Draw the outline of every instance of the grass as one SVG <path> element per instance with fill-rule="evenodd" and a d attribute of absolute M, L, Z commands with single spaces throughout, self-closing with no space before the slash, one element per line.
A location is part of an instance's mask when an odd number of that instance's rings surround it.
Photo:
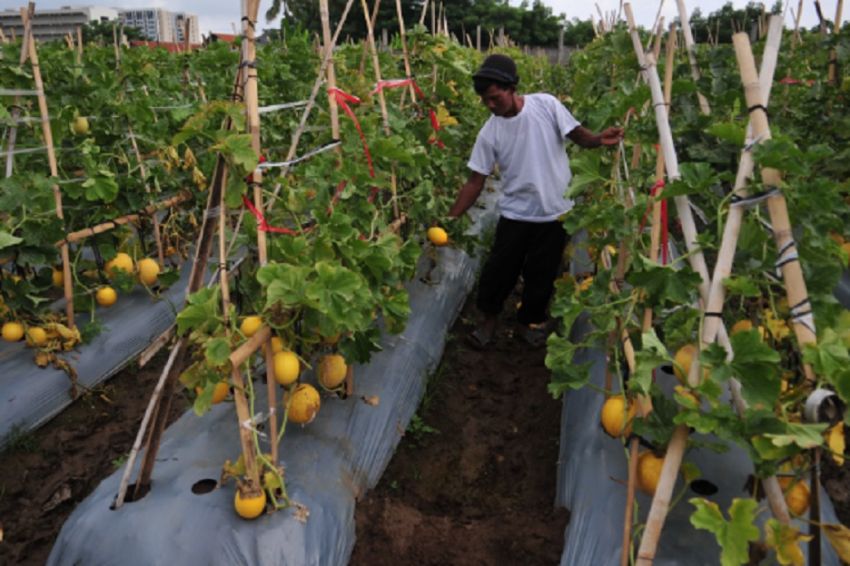
<path fill-rule="evenodd" d="M 3 443 L 4 447 L 1 454 L 5 455 L 12 452 L 33 452 L 38 448 L 38 444 L 35 435 L 33 431 L 27 431 L 20 425 L 16 425 L 10 431 L 5 438 Z"/>

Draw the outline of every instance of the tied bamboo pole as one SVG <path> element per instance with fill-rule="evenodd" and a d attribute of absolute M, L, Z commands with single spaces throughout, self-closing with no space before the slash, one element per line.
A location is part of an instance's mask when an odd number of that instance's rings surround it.
<path fill-rule="evenodd" d="M 243 28 L 244 40 L 242 44 L 243 54 L 244 99 L 253 149 L 257 156 L 261 156 L 260 126 L 256 61 L 255 25 L 259 8 L 259 0 L 243 0 Z M 269 418 L 269 433 L 272 440 L 271 445 L 272 462 L 278 466 L 277 421 L 276 411 L 277 399 L 277 383 L 274 374 L 273 352 L 269 336 L 265 342 L 265 355 Z M 258 210 L 263 210 L 262 179 L 262 169 L 256 168 L 252 175 L 254 207 Z M 257 229 L 257 238 L 259 261 L 261 267 L 268 263 L 268 257 L 266 232 Z M 238 367 L 234 366 L 233 377 L 237 380 L 241 380 Z M 253 447 L 253 439 L 249 430 L 243 430 L 252 440 L 251 447 Z M 237 398 L 242 395 L 237 386 Z M 246 420 L 240 415 L 240 424 Z M 237 410 L 241 403 L 237 400 Z M 252 481 L 256 478 L 249 474 Z M 244 435 L 241 428 L 240 435 Z M 243 443 L 243 448 L 247 446 Z"/>
<path fill-rule="evenodd" d="M 653 562 L 661 530 L 670 506 L 672 494 L 687 444 L 688 430 L 686 426 L 680 425 L 676 427 L 668 445 L 659 481 L 652 503 L 644 532 L 639 549 L 637 564 L 645 566 Z M 661 148 L 664 154 L 665 167 L 669 182 L 680 179 L 678 162 L 663 96 L 654 58 L 644 54 L 634 21 L 631 5 L 627 3 L 624 7 L 634 48 L 645 79 L 650 86 Z M 703 303 L 707 297 L 710 280 L 704 256 L 696 240 L 697 232 L 687 197 L 679 196 L 674 199 L 689 256 L 689 261 L 693 270 L 701 276 L 699 290 Z M 687 377 L 690 386 L 697 386 L 699 377 L 697 370 L 699 364 L 692 364 L 691 374 Z"/>
<path fill-rule="evenodd" d="M 733 205 L 728 212 L 717 260 L 713 274 L 706 309 L 706 313 L 718 313 L 722 311 L 725 297 L 725 288 L 723 283 L 730 274 L 745 208 Z M 760 92 L 764 93 L 764 105 L 768 102 L 779 51 L 782 29 L 782 16 L 775 15 L 770 19 L 766 44 L 762 60 L 762 68 L 758 80 Z M 782 523 L 790 524 L 790 517 L 782 490 L 775 475 L 764 479 L 763 486 L 773 515 Z M 754 163 L 751 151 L 745 149 L 742 153 L 733 190 L 736 195 L 742 199 L 747 197 L 746 184 L 752 176 Z M 702 349 L 715 342 L 720 326 L 720 318 L 713 316 L 705 316 L 702 331 Z M 746 406 L 740 391 L 740 382 L 731 379 L 730 384 L 734 405 L 739 416 L 743 416 Z M 748 139 L 752 137 L 752 124 L 747 127 Z"/>
<path fill-rule="evenodd" d="M 326 72 L 328 88 L 332 89 L 336 88 L 336 81 L 335 70 L 333 60 L 333 43 L 331 39 L 329 9 L 328 4 L 328 0 L 320 0 L 319 4 L 320 8 L 320 15 L 322 27 L 322 33 L 324 48 L 323 57 L 327 58 L 328 62 Z M 336 140 L 340 139 L 340 132 L 339 111 L 337 102 L 335 97 L 331 96 L 329 99 L 329 111 L 331 123 L 332 138 Z"/>
<path fill-rule="evenodd" d="M 419 24 L 424 26 L 426 15 L 430 0 L 425 0 L 422 6 L 422 9 L 420 13 Z"/>
<path fill-rule="evenodd" d="M 814 344 L 816 340 L 816 331 L 814 318 L 808 305 L 809 299 L 793 235 L 785 199 L 778 191 L 767 199 L 767 206 L 771 221 L 774 240 L 779 251 L 777 265 L 781 270 L 791 311 L 792 323 L 799 347 L 802 351 L 806 344 Z M 732 36 L 740 68 L 747 104 L 750 109 L 750 119 L 754 137 L 760 141 L 769 140 L 771 136 L 767 114 L 764 109 L 764 100 L 755 70 L 755 65 L 748 37 L 741 32 Z M 761 175 L 763 186 L 776 189 L 781 183 L 781 177 L 778 171 L 770 168 L 762 168 Z M 815 381 L 815 373 L 809 364 L 803 364 L 806 382 L 812 386 Z"/>
<path fill-rule="evenodd" d="M 307 103 L 303 112 L 297 129 L 294 134 L 285 161 L 291 161 L 295 155 L 301 136 L 306 128 L 306 123 L 314 105 L 319 91 L 325 79 L 325 72 L 331 60 L 333 49 L 337 41 L 350 10 L 355 0 L 348 0 L 330 42 L 330 49 L 327 50 L 324 55 Z M 280 183 L 275 189 L 271 199 L 269 199 L 269 206 L 271 206 L 277 197 L 282 186 Z M 285 176 L 288 170 L 288 166 L 281 169 L 281 176 Z"/>
<path fill-rule="evenodd" d="M 829 57 L 828 80 L 831 84 L 837 84 L 837 50 L 833 47 L 830 51 Z M 836 36 L 840 33 L 843 8 L 843 0 L 838 0 L 836 7 L 836 10 L 833 29 L 833 35 Z"/>
<path fill-rule="evenodd" d="M 629 450 L 627 498 L 624 514 L 624 524 L 623 539 L 621 549 L 621 566 L 628 566 L 631 553 L 631 530 L 633 519 L 634 500 L 636 491 L 637 463 L 639 452 L 639 439 L 635 437 L 629 441 Z M 672 93 L 673 63 L 675 52 L 677 48 L 677 31 L 675 23 L 671 23 L 668 32 L 665 56 L 664 103 L 670 108 Z M 651 233 L 650 258 L 652 262 L 657 263 L 659 254 L 661 226 L 661 208 L 662 188 L 656 196 L 656 200 L 653 204 Z M 656 160 L 656 181 L 664 181 L 664 153 L 658 150 Z M 646 332 L 652 328 L 653 313 L 651 309 L 645 309 L 641 331 Z"/>
<path fill-rule="evenodd" d="M 113 40 L 113 44 L 115 59 L 115 67 L 117 71 L 120 67 L 120 50 L 118 40 L 117 28 L 117 24 L 113 24 L 112 28 Z"/>
<path fill-rule="evenodd" d="M 795 45 L 802 45 L 802 40 L 800 32 L 799 33 L 800 22 L 804 5 L 804 0 L 799 0 L 797 11 L 794 18 L 794 31 Z"/>
<path fill-rule="evenodd" d="M 30 2 L 27 9 L 21 8 L 20 12 L 22 20 L 27 21 L 25 25 L 27 30 L 24 39 L 32 69 L 37 95 L 42 132 L 47 152 L 50 175 L 53 180 L 52 187 L 57 216 L 64 225 L 64 216 L 61 191 L 56 181 L 59 176 L 46 97 L 44 91 L 44 85 L 41 74 L 38 56 L 31 24 L 30 16 L 34 13 L 34 3 Z M 73 283 L 68 243 L 59 248 L 63 266 L 63 281 L 67 323 L 68 328 L 74 329 L 76 325 L 74 314 Z"/>
<path fill-rule="evenodd" d="M 11 176 L 13 171 L 14 157 L 14 148 L 16 143 L 17 131 L 17 123 L 22 111 L 20 104 L 20 95 L 16 95 L 13 104 L 13 108 L 11 114 L 12 125 L 9 129 L 5 176 L 7 178 Z M 28 58 L 28 42 L 22 41 L 19 65 L 23 66 Z M 34 5 L 30 4 L 28 11 L 28 16 L 26 20 L 22 21 L 24 28 L 24 33 L 23 37 L 26 38 L 28 29 L 34 10 Z M 14 34 L 14 28 L 12 28 L 13 37 L 12 40 L 15 41 Z"/>
<path fill-rule="evenodd" d="M 376 83 L 379 84 L 382 80 L 380 65 L 375 44 L 373 25 L 368 15 L 369 14 L 366 0 L 361 0 L 361 4 L 367 26 L 367 40 L 369 49 L 371 53 Z M 387 136 L 391 135 L 388 113 L 385 96 L 382 89 L 378 91 L 379 103 L 382 116 L 384 131 Z M 398 219 L 400 215 L 397 192 L 397 182 L 395 166 L 393 166 L 391 174 L 391 188 L 394 219 Z"/>
<path fill-rule="evenodd" d="M 406 78 L 411 78 L 412 74 L 407 46 L 405 25 L 401 2 L 401 0 L 397 0 L 395 1 L 399 24 L 400 39 L 402 46 L 402 52 Z M 411 99 L 415 104 L 416 98 L 416 94 L 413 85 L 409 85 L 409 90 Z"/>
<path fill-rule="evenodd" d="M 359 69 L 359 75 L 365 75 L 365 66 L 367 57 L 369 53 L 368 44 L 364 43 L 363 48 Z M 371 25 L 373 29 L 376 27 L 377 17 L 381 1 L 382 0 L 375 0 L 375 5 L 374 3 L 371 19 Z"/>
<path fill-rule="evenodd" d="M 83 42 L 82 27 L 78 25 L 76 29 L 77 41 L 76 46 L 77 50 L 76 59 L 76 63 L 78 67 L 82 67 Z"/>
<path fill-rule="evenodd" d="M 695 83 L 699 81 L 701 76 L 695 53 L 695 47 L 692 33 L 684 0 L 677 0 L 678 11 L 686 49 L 691 70 L 692 77 Z M 702 114 L 706 115 L 710 114 L 710 107 L 708 102 L 703 94 L 698 91 L 697 92 L 700 109 Z"/>
<path fill-rule="evenodd" d="M 122 225 L 138 221 L 144 216 L 154 215 L 157 211 L 174 206 L 191 199 L 193 195 L 188 191 L 183 191 L 175 196 L 157 203 L 152 204 L 148 206 L 140 212 L 122 216 L 106 222 L 101 223 L 92 227 L 86 228 L 69 233 L 63 240 L 58 241 L 55 245 L 60 248 L 63 245 L 77 242 L 89 237 L 114 229 Z"/>
<path fill-rule="evenodd" d="M 166 367 L 161 374 L 146 410 L 146 415 L 150 413 L 150 419 L 144 419 L 137 433 L 136 441 L 127 462 L 114 508 L 120 508 L 124 502 L 124 497 L 136 457 L 144 439 L 145 449 L 133 495 L 134 499 L 140 498 L 146 491 L 150 483 L 162 434 L 164 431 L 177 378 L 185 365 L 187 350 L 186 340 L 181 336 L 174 345 L 172 353 L 176 358 L 173 366 Z M 204 284 L 208 261 L 211 254 L 216 226 L 216 215 L 220 213 L 219 203 L 226 179 L 227 161 L 219 154 L 213 173 L 205 211 L 198 236 L 186 293 L 187 297 L 201 288 Z M 234 81 L 231 98 L 235 100 L 241 96 L 241 73 L 237 72 Z M 231 122 L 228 118 L 224 125 L 225 129 L 231 129 Z"/>

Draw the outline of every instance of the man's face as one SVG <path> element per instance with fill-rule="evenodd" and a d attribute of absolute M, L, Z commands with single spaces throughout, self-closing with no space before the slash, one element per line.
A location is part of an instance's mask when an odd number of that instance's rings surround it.
<path fill-rule="evenodd" d="M 498 84 L 491 84 L 485 92 L 480 97 L 482 102 L 490 111 L 493 115 L 503 117 L 514 111 L 514 88 L 502 89 Z"/>

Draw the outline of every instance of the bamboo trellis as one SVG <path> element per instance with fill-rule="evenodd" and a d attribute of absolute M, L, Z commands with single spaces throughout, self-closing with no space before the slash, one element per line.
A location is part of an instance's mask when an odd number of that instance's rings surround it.
<path fill-rule="evenodd" d="M 674 433 L 673 438 L 668 446 L 668 450 L 647 523 L 646 529 L 638 555 L 638 564 L 649 564 L 653 560 L 658 538 L 669 504 L 670 497 L 687 439 L 687 428 L 679 427 Z M 635 41 L 635 48 L 650 83 L 655 103 L 657 120 L 662 139 L 662 147 L 673 145 L 664 143 L 665 129 L 669 131 L 669 126 L 663 123 L 666 119 L 663 100 L 658 94 L 661 89 L 656 88 L 657 76 L 654 71 L 654 60 L 645 63 L 639 51 L 639 42 Z M 773 42 L 769 39 L 764 62 L 762 81 L 772 82 L 773 68 L 778 50 L 779 32 L 782 24 L 778 17 L 771 22 Z M 788 520 L 787 508 L 775 477 L 764 482 L 773 513 L 784 523 Z M 788 241 L 790 234 L 786 210 L 783 217 L 784 200 L 782 210 L 776 211 L 776 218 L 773 222 L 782 228 L 774 231 L 779 246 L 784 246 L 788 258 L 796 259 L 796 255 Z M 788 301 L 804 300 L 805 296 L 800 296 L 800 290 L 805 291 L 804 283 L 793 272 L 799 272 L 799 264 L 795 261 L 791 261 L 782 267 L 789 267 L 788 277 L 796 282 L 792 285 L 787 285 L 790 294 L 794 294 Z M 687 379 L 692 386 L 699 382 L 699 367 L 695 362 Z M 732 391 L 736 407 L 741 410 L 740 390 L 733 385 Z M 758 77 L 754 86 L 748 82 L 748 89 L 759 92 Z M 813 324 L 807 325 L 802 322 L 811 322 L 804 319 L 795 327 L 805 327 L 810 326 L 813 330 Z M 721 338 L 723 338 L 722 328 L 716 322 L 711 323 L 719 328 Z M 633 19 L 630 16 L 630 26 L 635 37 Z M 706 294 L 701 292 L 704 302 L 707 298 Z M 718 278 L 713 280 L 718 284 L 722 279 Z M 753 76 L 757 76 L 752 64 Z M 668 165 L 668 176 L 672 176 Z M 716 317 L 707 317 L 707 321 Z M 753 105 L 748 97 L 748 104 Z M 665 160 L 668 153 L 665 149 Z M 792 292 L 796 287 L 797 293 Z M 671 155 L 675 158 L 675 152 Z M 630 10 L 626 11 L 630 15 Z"/>
<path fill-rule="evenodd" d="M 30 2 L 27 8 L 21 8 L 20 13 L 24 28 L 22 47 L 21 64 L 30 61 L 38 104 L 42 134 L 47 154 L 49 170 L 57 216 L 64 225 L 64 216 L 61 192 L 57 181 L 59 177 L 47 102 L 32 26 L 32 19 L 34 15 L 35 6 L 34 2 Z M 67 326 L 72 329 L 76 326 L 74 314 L 73 282 L 72 278 L 69 247 L 66 242 L 60 246 L 60 254 L 62 263 L 64 295 Z M 11 162 L 7 160 L 7 177 L 10 173 L 10 166 Z M 10 147 L 9 160 L 11 159 L 11 146 L 15 142 L 10 140 Z"/>

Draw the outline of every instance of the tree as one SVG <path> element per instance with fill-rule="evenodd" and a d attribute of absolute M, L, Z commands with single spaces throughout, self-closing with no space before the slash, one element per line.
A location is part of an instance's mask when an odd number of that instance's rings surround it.
<path fill-rule="evenodd" d="M 118 32 L 122 29 L 120 25 L 117 21 L 93 21 L 82 27 L 83 40 L 85 43 L 96 42 L 101 42 L 105 44 L 111 44 L 113 41 L 113 27 L 117 26 Z M 144 40 L 145 38 L 139 29 L 133 27 L 123 26 L 123 32 L 128 40 Z"/>
<path fill-rule="evenodd" d="M 728 2 L 722 7 L 705 18 L 698 8 L 694 10 L 689 20 L 695 42 L 700 43 L 708 42 L 710 36 L 719 43 L 731 43 L 733 34 L 739 31 L 743 31 L 754 35 L 758 29 L 758 23 L 763 13 L 763 4 L 751 1 L 743 9 L 735 9 L 732 2 Z M 773 15 L 782 13 L 781 2 L 775 2 L 770 11 Z"/>
<path fill-rule="evenodd" d="M 319 9 L 319 4 L 317 0 L 288 0 L 284 2 L 280 0 L 274 0 L 271 6 L 265 15 L 267 20 L 271 20 L 282 14 L 284 18 L 298 24 L 306 30 L 321 35 L 321 23 Z M 375 34 L 379 37 L 383 29 L 387 29 L 389 33 L 397 32 L 399 28 L 395 0 L 382 0 L 380 5 L 375 27 Z M 354 39 L 359 39 L 366 36 L 367 30 L 360 2 L 355 0 L 341 32 L 342 37 L 349 36 Z M 423 0 L 402 0 L 402 10 L 407 28 L 418 21 L 422 6 Z M 336 27 L 348 0 L 328 0 L 330 24 L 333 31 Z M 367 1 L 370 13 L 374 6 L 374 0 Z"/>

